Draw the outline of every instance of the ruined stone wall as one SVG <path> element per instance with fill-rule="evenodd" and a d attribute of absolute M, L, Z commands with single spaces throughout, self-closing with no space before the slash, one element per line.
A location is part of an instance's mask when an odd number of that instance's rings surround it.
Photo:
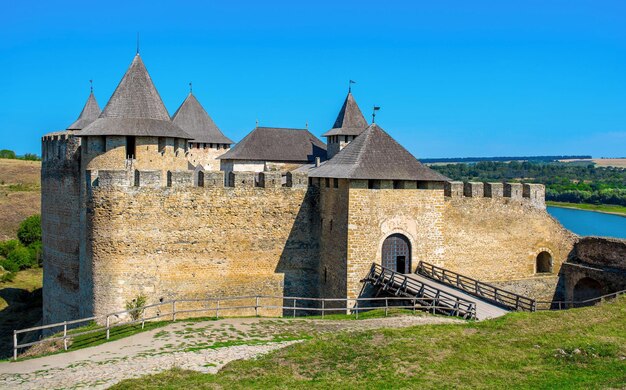
<path fill-rule="evenodd" d="M 331 298 L 345 298 L 347 293 L 347 245 L 348 223 L 348 181 L 344 179 L 337 179 L 337 188 L 334 187 L 333 179 L 326 180 L 315 179 L 315 185 L 319 187 L 320 195 L 320 213 L 319 217 L 321 227 L 319 277 L 320 297 Z"/>
<path fill-rule="evenodd" d="M 534 185 L 530 186 L 514 183 L 509 185 L 498 183 L 466 183 L 461 194 L 459 187 L 452 183 L 447 185 L 444 212 L 444 229 L 445 261 L 438 265 L 460 273 L 486 282 L 491 281 L 513 280 L 533 277 L 536 273 L 536 263 L 537 255 L 545 250 L 552 256 L 552 274 L 558 274 L 562 263 L 566 261 L 578 237 L 566 229 L 546 212 L 543 200 L 543 186 Z"/>
<path fill-rule="evenodd" d="M 550 275 L 539 275 L 528 278 L 512 280 L 496 281 L 489 281 L 490 284 L 502 289 L 513 292 L 517 294 L 531 298 L 539 302 L 538 307 L 541 308 L 551 307 L 545 302 L 551 302 L 554 300 L 565 300 L 565 290 L 561 279 L 558 275 L 552 274 Z"/>
<path fill-rule="evenodd" d="M 360 280 L 366 276 L 373 262 L 381 263 L 382 245 L 385 238 L 394 233 L 401 233 L 411 241 L 411 269 L 415 270 L 419 260 L 441 263 L 444 257 L 444 221 L 443 217 L 444 201 L 443 189 L 393 189 L 393 182 L 381 181 L 381 189 L 368 189 L 367 180 L 352 180 L 350 184 L 348 206 L 349 212 L 348 217 L 347 282 L 347 297 L 354 298 L 358 296 L 362 287 Z"/>
<path fill-rule="evenodd" d="M 199 164 L 204 169 L 214 171 L 220 170 L 220 160 L 217 158 L 222 155 L 230 149 L 230 146 L 220 144 L 218 149 L 217 144 L 198 144 L 201 146 L 196 148 L 197 143 L 190 143 L 187 156 L 189 162 L 196 168 Z"/>
<path fill-rule="evenodd" d="M 80 228 L 79 221 L 80 199 L 80 140 L 69 131 L 44 136 L 42 140 L 42 173 L 41 177 L 42 213 L 43 278 L 43 323 L 50 323 L 79 318 L 79 256 Z"/>
<path fill-rule="evenodd" d="M 193 180 L 189 172 L 172 173 L 170 188 L 140 182 L 138 187 L 126 181 L 124 172 L 100 171 L 98 180 L 91 189 L 88 202 L 87 229 L 91 231 L 85 261 L 93 265 L 93 310 L 96 315 L 123 309 L 126 302 L 141 294 L 146 294 L 149 303 L 157 302 L 161 299 L 248 295 L 266 295 L 317 296 L 318 234 L 313 231 L 317 214 L 314 189 L 299 187 L 258 188 L 247 186 L 228 188 L 218 185 L 211 187 L 192 187 Z"/>
<path fill-rule="evenodd" d="M 618 269 L 626 271 L 626 240 L 622 239 L 603 237 L 583 237 L 577 243 L 575 249 L 575 261 L 601 267 L 605 267 Z"/>

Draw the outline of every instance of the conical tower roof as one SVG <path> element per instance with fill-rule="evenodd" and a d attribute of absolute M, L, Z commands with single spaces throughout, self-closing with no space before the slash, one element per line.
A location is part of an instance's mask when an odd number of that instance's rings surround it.
<path fill-rule="evenodd" d="M 172 118 L 172 122 L 180 127 L 194 138 L 191 141 L 199 143 L 207 143 L 230 144 L 234 142 L 223 134 L 191 91 Z"/>
<path fill-rule="evenodd" d="M 309 177 L 321 177 L 355 179 L 402 180 L 429 181 L 448 181 L 448 178 L 429 168 L 420 163 L 416 158 L 376 124 L 372 124 L 362 133 L 331 159 L 324 163 L 319 167 L 311 169 L 309 173 Z"/>
<path fill-rule="evenodd" d="M 101 112 L 100 108 L 98 104 L 92 90 L 77 120 L 69 126 L 68 126 L 67 130 L 80 130 L 86 127 L 98 118 Z"/>
<path fill-rule="evenodd" d="M 336 135 L 359 135 L 366 129 L 368 125 L 351 92 L 349 92 L 337 117 L 332 129 L 322 135 L 326 137 Z"/>
<path fill-rule="evenodd" d="M 107 135 L 142 136 L 170 137 L 191 139 L 192 137 L 177 126 L 173 124 L 163 103 L 139 54 L 137 54 L 102 112 L 97 120 L 82 130 L 78 135 L 82 136 Z"/>

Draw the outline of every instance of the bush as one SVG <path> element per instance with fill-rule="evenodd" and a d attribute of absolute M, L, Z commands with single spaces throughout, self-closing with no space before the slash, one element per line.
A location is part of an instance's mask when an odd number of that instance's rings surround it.
<path fill-rule="evenodd" d="M 31 260 L 34 268 L 35 265 L 39 266 L 42 266 L 42 245 L 41 241 L 38 241 L 33 243 L 28 246 L 28 249 L 31 255 Z"/>
<path fill-rule="evenodd" d="M 14 250 L 8 254 L 6 261 L 12 263 L 20 270 L 31 268 L 37 265 L 37 258 L 32 256 L 31 251 L 27 248 L 23 247 L 19 247 Z"/>
<path fill-rule="evenodd" d="M 0 151 L 0 158 L 9 159 L 16 159 L 16 155 L 14 151 L 5 149 L 1 150 Z"/>
<path fill-rule="evenodd" d="M 28 246 L 38 241 L 41 241 L 41 220 L 40 215 L 34 215 L 25 219 L 20 225 L 17 233 L 17 237 L 24 246 Z"/>
<path fill-rule="evenodd" d="M 126 310 L 131 310 L 139 308 L 145 306 L 147 302 L 147 298 L 143 295 L 140 295 L 130 301 L 126 301 Z M 140 310 L 136 310 L 129 313 L 133 321 L 139 319 L 142 315 L 145 310 L 141 309 Z"/>
<path fill-rule="evenodd" d="M 38 155 L 31 153 L 26 153 L 21 159 L 29 161 L 40 161 L 41 159 Z"/>
<path fill-rule="evenodd" d="M 0 276 L 0 282 L 11 282 L 13 281 L 15 277 L 15 273 L 13 272 L 6 272 L 6 273 Z"/>
<path fill-rule="evenodd" d="M 19 266 L 12 261 L 8 259 L 0 259 L 0 266 L 6 271 L 10 273 L 13 273 L 18 271 L 19 270 Z"/>
<path fill-rule="evenodd" d="M 9 240 L 4 242 L 0 242 L 0 256 L 4 257 L 6 258 L 10 252 L 21 246 L 20 242 L 17 240 Z"/>

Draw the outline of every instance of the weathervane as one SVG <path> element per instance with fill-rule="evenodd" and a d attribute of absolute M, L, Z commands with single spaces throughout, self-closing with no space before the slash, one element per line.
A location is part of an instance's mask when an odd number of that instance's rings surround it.
<path fill-rule="evenodd" d="M 192 82 L 189 82 L 189 92 L 191 95 L 192 91 Z"/>
<path fill-rule="evenodd" d="M 91 79 L 89 80 L 90 84 L 90 92 L 93 93 L 93 80 Z"/>
<path fill-rule="evenodd" d="M 305 127 L 308 131 L 308 121 L 306 121 L 305 123 Z"/>
<path fill-rule="evenodd" d="M 349 93 L 351 93 L 351 85 L 356 83 L 356 81 L 350 80 L 349 81 Z"/>
<path fill-rule="evenodd" d="M 257 117 L 256 121 L 255 128 L 258 128 L 259 121 Z"/>
<path fill-rule="evenodd" d="M 137 32 L 136 45 L 136 53 L 138 56 L 140 47 L 139 44 L 139 32 Z"/>
<path fill-rule="evenodd" d="M 375 122 L 375 119 L 376 111 L 380 110 L 380 106 L 375 106 L 373 107 L 372 120 L 372 124 L 376 123 Z"/>

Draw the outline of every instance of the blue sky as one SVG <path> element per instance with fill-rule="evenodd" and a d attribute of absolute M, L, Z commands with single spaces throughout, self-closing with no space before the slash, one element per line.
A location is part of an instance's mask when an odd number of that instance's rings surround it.
<path fill-rule="evenodd" d="M 331 127 L 346 93 L 349 78 L 357 81 L 352 92 L 369 120 L 373 104 L 381 106 L 376 122 L 418 157 L 584 154 L 596 156 L 626 156 L 626 2 L 620 1 L 362 1 L 348 2 L 244 1 L 204 2 L 110 1 L 104 2 L 4 1 L 0 18 L 0 148 L 40 153 L 39 137 L 47 132 L 63 129 L 77 117 L 89 93 L 89 79 L 93 79 L 97 100 L 103 108 L 134 56 L 136 32 L 140 33 L 141 55 L 170 113 L 174 112 L 187 94 L 189 81 L 193 81 L 195 94 L 225 134 L 238 141 L 253 128 L 257 118 L 262 126 L 304 127 L 305 122 L 318 137 Z"/>

